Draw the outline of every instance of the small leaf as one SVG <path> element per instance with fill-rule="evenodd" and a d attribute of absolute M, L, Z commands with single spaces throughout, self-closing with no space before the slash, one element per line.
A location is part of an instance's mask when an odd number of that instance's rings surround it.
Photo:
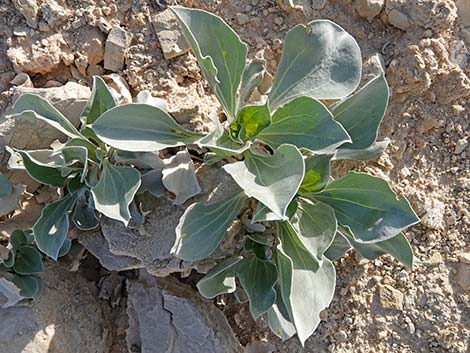
<path fill-rule="evenodd" d="M 383 179 L 362 173 L 349 172 L 346 176 L 332 182 L 320 193 L 310 195 L 314 199 L 323 202 L 334 209 L 339 223 L 349 228 L 353 234 L 356 241 L 364 243 L 373 243 L 387 240 L 395 236 L 408 227 L 420 221 L 405 198 L 398 199 L 387 183 Z"/>
<path fill-rule="evenodd" d="M 98 162 L 96 155 L 97 150 L 97 146 L 92 143 L 89 141 L 82 138 L 75 138 L 67 141 L 64 147 L 84 147 L 87 149 L 88 157 L 92 160 L 96 162 Z"/>
<path fill-rule="evenodd" d="M 59 252 L 66 238 L 69 228 L 69 222 L 68 215 L 72 210 L 76 202 L 77 195 L 75 193 L 66 195 L 63 199 L 54 202 L 43 208 L 40 217 L 33 226 L 33 231 L 37 247 L 45 254 L 55 260 L 57 260 Z"/>
<path fill-rule="evenodd" d="M 225 131 L 216 114 L 212 112 L 209 117 L 215 126 L 215 129 L 209 134 L 197 143 L 203 147 L 209 148 L 218 155 L 225 157 L 239 154 L 244 152 L 249 148 L 249 144 L 247 143 L 244 144 L 235 142 Z"/>
<path fill-rule="evenodd" d="M 202 296 L 208 299 L 212 299 L 221 294 L 233 293 L 236 289 L 234 266 L 243 258 L 240 256 L 229 258 L 220 263 L 213 268 L 197 283 L 197 287 Z"/>
<path fill-rule="evenodd" d="M 346 235 L 348 240 L 351 244 L 358 252 L 360 255 L 369 260 L 373 260 L 385 254 L 389 254 L 404 265 L 411 270 L 413 267 L 413 252 L 410 244 L 406 237 L 401 233 L 396 236 L 385 241 L 368 244 L 360 243 L 354 240 L 353 236 Z"/>
<path fill-rule="evenodd" d="M 360 48 L 353 37 L 336 24 L 328 20 L 317 20 L 305 25 L 300 24 L 291 29 L 285 37 L 284 46 L 280 62 L 269 98 L 272 111 L 299 97 L 304 96 L 319 99 L 341 99 L 354 92 L 360 82 L 362 65 Z"/>
<path fill-rule="evenodd" d="M 20 206 L 21 202 L 21 197 L 25 190 L 25 186 L 21 185 L 14 185 L 13 190 L 8 196 L 0 198 L 0 216 L 3 216 L 8 214 L 12 212 L 18 208 Z"/>
<path fill-rule="evenodd" d="M 245 153 L 245 160 L 243 161 L 225 165 L 223 168 L 228 172 L 248 196 L 256 198 L 271 210 L 279 217 L 285 219 L 287 208 L 297 192 L 304 175 L 304 163 L 302 155 L 296 147 L 291 145 L 283 145 L 274 151 L 274 155 L 260 155 L 249 152 Z"/>
<path fill-rule="evenodd" d="M 27 245 L 23 245 L 17 249 L 15 256 L 15 263 L 13 267 L 14 271 L 18 274 L 23 275 L 30 275 L 39 273 L 44 272 L 44 267 L 42 261 L 41 254 L 33 246 Z"/>
<path fill-rule="evenodd" d="M 352 141 L 344 128 L 338 123 L 334 121 L 333 116 L 322 103 L 312 98 L 306 97 L 299 97 L 275 112 L 273 116 L 271 125 L 265 129 L 259 134 L 258 139 L 266 143 L 274 149 L 283 144 L 290 144 L 319 153 L 326 153 L 331 152 L 337 147 L 348 141 Z"/>
<path fill-rule="evenodd" d="M 29 240 L 24 231 L 20 230 L 17 230 L 13 231 L 9 239 L 9 242 L 11 246 L 11 248 L 15 253 L 21 246 L 25 245 L 29 245 L 31 244 Z"/>
<path fill-rule="evenodd" d="M 242 77 L 242 82 L 241 82 L 239 98 L 238 105 L 240 107 L 242 106 L 244 101 L 248 99 L 252 93 L 258 86 L 262 82 L 265 71 L 264 65 L 258 61 L 253 61 L 245 66 Z"/>
<path fill-rule="evenodd" d="M 99 224 L 99 220 L 95 209 L 93 203 L 92 197 L 88 189 L 83 189 L 77 192 L 77 201 L 76 205 L 72 214 L 72 220 L 76 227 L 81 230 L 91 230 L 97 228 Z"/>
<path fill-rule="evenodd" d="M 273 333 L 284 341 L 292 337 L 296 332 L 295 328 L 290 320 L 289 316 L 288 311 L 282 299 L 281 291 L 278 285 L 276 285 L 276 301 L 271 308 L 267 313 L 268 324 L 270 328 Z"/>
<path fill-rule="evenodd" d="M 21 95 L 15 103 L 12 112 L 15 114 L 25 113 L 34 115 L 34 117 L 47 123 L 66 135 L 72 138 L 82 137 L 73 124 L 45 99 L 35 94 L 26 93 Z"/>
<path fill-rule="evenodd" d="M 312 204 L 305 202 L 299 202 L 297 210 L 290 222 L 296 232 L 298 238 L 309 253 L 320 263 L 322 263 L 323 255 L 333 241 L 337 230 L 337 223 L 334 211 L 328 206 L 320 203 Z"/>
<path fill-rule="evenodd" d="M 80 182 L 84 182 L 86 176 L 88 171 L 88 149 L 83 146 L 66 146 L 61 149 L 60 153 L 62 154 L 64 158 L 65 166 L 68 167 L 76 163 L 77 162 L 81 162 L 81 177 Z"/>
<path fill-rule="evenodd" d="M 206 78 L 220 102 L 229 116 L 229 120 L 234 121 L 237 105 L 236 94 L 239 87 L 244 69 L 246 64 L 247 54 L 247 47 L 240 39 L 238 35 L 219 17 L 202 10 L 192 9 L 181 7 L 171 7 L 171 9 L 176 16 L 184 35 L 191 47 L 204 73 Z"/>
<path fill-rule="evenodd" d="M 138 168 L 143 169 L 148 169 L 163 170 L 164 166 L 164 162 L 159 156 L 157 152 L 138 152 L 120 151 L 116 151 L 114 157 L 116 162 L 134 165 Z"/>
<path fill-rule="evenodd" d="M 201 189 L 197 179 L 193 162 L 189 153 L 187 150 L 182 150 L 167 160 L 165 160 L 165 166 L 162 172 L 162 182 L 166 189 L 175 194 L 175 198 L 172 202 L 176 205 L 180 205 L 187 201 L 190 198 L 200 193 Z"/>
<path fill-rule="evenodd" d="M 337 232 L 334 239 L 332 244 L 330 246 L 325 253 L 325 255 L 329 260 L 334 261 L 340 258 L 344 255 L 352 248 L 348 240 L 339 232 Z"/>
<path fill-rule="evenodd" d="M 333 160 L 356 160 L 367 161 L 375 159 L 379 157 L 383 153 L 390 143 L 389 139 L 384 141 L 376 142 L 366 149 L 358 150 L 345 149 L 343 148 L 337 150 Z"/>
<path fill-rule="evenodd" d="M 305 175 L 299 190 L 300 193 L 304 193 L 315 192 L 322 190 L 326 186 L 330 180 L 331 172 L 331 167 L 330 162 L 333 156 L 334 155 L 316 155 L 312 156 L 308 156 L 305 160 Z"/>
<path fill-rule="evenodd" d="M 36 275 L 15 275 L 11 281 L 20 289 L 20 295 L 24 298 L 30 299 L 34 299 L 38 295 L 40 287 L 40 278 Z"/>
<path fill-rule="evenodd" d="M 245 106 L 240 112 L 237 118 L 236 122 L 232 123 L 239 128 L 237 128 L 238 132 L 237 137 L 244 141 L 251 139 L 259 134 L 260 132 L 271 124 L 271 119 L 269 110 L 267 105 L 251 105 L 249 106 Z"/>
<path fill-rule="evenodd" d="M 342 101 L 333 108 L 333 113 L 336 121 L 340 123 L 346 129 L 352 140 L 352 143 L 346 143 L 339 147 L 352 150 L 362 150 L 371 146 L 377 138 L 379 126 L 382 120 L 388 104 L 389 90 L 384 74 L 381 74 L 372 80 L 360 90 L 358 92 Z"/>
<path fill-rule="evenodd" d="M 96 210 L 108 217 L 123 222 L 127 227 L 130 217 L 129 206 L 133 199 L 141 183 L 140 174 L 137 170 L 131 167 L 115 166 L 105 160 L 103 163 L 103 170 L 98 182 L 95 186 L 91 189 Z"/>
<path fill-rule="evenodd" d="M 226 233 L 228 227 L 240 212 L 245 203 L 246 199 L 245 194 L 241 192 L 230 196 L 226 199 L 217 203 L 209 204 L 195 203 L 188 207 L 180 220 L 176 230 L 176 240 L 171 252 L 181 259 L 191 261 L 200 260 L 205 258 L 211 254 L 217 247 Z"/>
<path fill-rule="evenodd" d="M 10 195 L 13 190 L 13 186 L 12 185 L 6 177 L 1 173 L 0 174 L 0 199 L 4 197 L 6 197 Z"/>
<path fill-rule="evenodd" d="M 270 309 L 274 303 L 276 294 L 274 288 L 273 288 L 277 280 L 277 275 L 276 268 L 272 263 L 261 260 L 253 254 L 236 265 L 236 273 L 243 288 L 249 297 L 250 307 L 250 312 L 255 320 Z"/>
<path fill-rule="evenodd" d="M 67 177 L 63 177 L 59 168 L 57 167 L 51 167 L 45 166 L 44 162 L 32 157 L 31 153 L 26 151 L 16 150 L 6 147 L 7 151 L 13 156 L 20 156 L 22 160 L 24 167 L 29 175 L 35 180 L 39 183 L 57 187 L 63 187 Z"/>
<path fill-rule="evenodd" d="M 244 246 L 245 250 L 252 253 L 260 259 L 264 261 L 266 261 L 270 260 L 270 253 L 269 246 L 263 245 L 257 242 L 253 241 L 248 237 L 246 237 Z"/>
<path fill-rule="evenodd" d="M 98 76 L 93 76 L 93 86 L 91 95 L 90 99 L 82 113 L 81 121 L 83 127 L 89 124 L 93 124 L 104 112 L 111 109 L 117 105 L 117 104 L 111 92 L 107 86 L 103 79 Z"/>
<path fill-rule="evenodd" d="M 163 111 L 155 107 L 144 104 L 126 104 L 114 108 L 105 112 L 95 122 L 92 127 L 98 137 L 107 144 L 113 147 L 124 151 L 147 152 L 157 151 L 165 148 L 196 143 L 202 136 L 187 130 L 178 125 L 172 117 Z"/>
<path fill-rule="evenodd" d="M 331 262 L 326 258 L 323 259 L 321 267 L 317 262 L 302 245 L 295 232 L 288 222 L 277 223 L 277 230 L 279 241 L 277 256 L 277 265 L 279 273 L 279 279 L 280 291 L 290 317 L 296 329 L 298 337 L 302 345 L 304 344 L 306 339 L 314 332 L 320 322 L 320 312 L 329 306 L 334 295 L 336 279 L 335 278 L 335 270 Z"/>

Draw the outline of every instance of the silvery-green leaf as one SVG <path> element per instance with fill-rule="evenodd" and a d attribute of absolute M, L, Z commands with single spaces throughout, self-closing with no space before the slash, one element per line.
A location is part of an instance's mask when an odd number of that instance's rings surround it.
<path fill-rule="evenodd" d="M 337 147 L 348 141 L 351 141 L 349 136 L 345 129 L 338 123 L 334 121 L 333 116 L 322 103 L 312 98 L 306 97 L 299 97 L 284 106 L 276 111 L 273 116 L 271 125 L 262 131 L 257 138 L 270 146 L 274 149 L 283 144 L 290 144 L 319 153 L 327 153 L 332 151 Z"/>
<path fill-rule="evenodd" d="M 40 278 L 36 275 L 15 275 L 11 281 L 20 289 L 20 294 L 23 298 L 32 299 L 36 297 L 39 292 L 40 286 Z"/>
<path fill-rule="evenodd" d="M 246 141 L 256 136 L 263 130 L 268 127 L 271 123 L 271 118 L 268 106 L 266 105 L 249 105 L 244 107 L 239 113 L 236 121 L 232 124 L 235 128 L 236 132 L 235 133 L 237 138 L 238 138 L 242 141 Z"/>
<path fill-rule="evenodd" d="M 373 243 L 383 241 L 392 238 L 408 227 L 419 222 L 419 219 L 405 198 L 398 199 L 397 196 L 383 179 L 362 173 L 350 172 L 345 176 L 330 183 L 320 194 L 310 194 L 312 198 L 328 205 L 334 209 L 339 223 L 350 229 L 356 241 L 364 243 Z"/>
<path fill-rule="evenodd" d="M 173 204 L 180 205 L 187 201 L 190 198 L 200 193 L 201 189 L 197 180 L 193 162 L 190 155 L 187 150 L 183 150 L 165 161 L 165 166 L 162 172 L 162 182 L 166 189 L 176 195 Z"/>
<path fill-rule="evenodd" d="M 81 120 L 83 126 L 94 123 L 103 113 L 112 108 L 116 106 L 117 104 L 111 92 L 106 84 L 103 79 L 98 76 L 93 76 L 93 86 L 91 96 L 82 114 Z"/>
<path fill-rule="evenodd" d="M 325 255 L 329 260 L 334 261 L 340 258 L 344 255 L 352 248 L 348 240 L 339 232 L 337 232 L 334 239 L 332 244 L 330 246 L 325 253 Z"/>
<path fill-rule="evenodd" d="M 410 244 L 406 237 L 401 233 L 396 236 L 385 241 L 368 244 L 356 242 L 353 237 L 346 235 L 348 240 L 355 249 L 357 250 L 360 255 L 369 260 L 373 260 L 385 254 L 389 254 L 404 265 L 411 270 L 413 267 L 413 252 Z"/>
<path fill-rule="evenodd" d="M 88 171 L 88 149 L 83 146 L 66 146 L 62 148 L 60 152 L 64 158 L 65 166 L 71 166 L 77 162 L 81 162 L 81 182 L 84 181 Z"/>
<path fill-rule="evenodd" d="M 102 114 L 95 122 L 92 127 L 97 136 L 105 143 L 113 147 L 124 151 L 145 152 L 151 152 L 160 150 L 165 148 L 196 143 L 202 136 L 187 130 L 178 125 L 172 117 L 163 111 L 155 107 L 144 104 L 126 104 L 111 109 Z"/>
<path fill-rule="evenodd" d="M 249 233 L 245 235 L 254 242 L 255 242 L 262 245 L 268 246 L 268 247 L 272 245 L 272 242 L 262 233 Z"/>
<path fill-rule="evenodd" d="M 25 186 L 21 185 L 14 185 L 12 191 L 9 195 L 4 197 L 0 197 L 0 216 L 6 215 L 15 210 L 19 207 L 21 203 L 20 204 L 21 197 L 25 190 Z"/>
<path fill-rule="evenodd" d="M 66 142 L 64 147 L 85 147 L 87 150 L 88 157 L 92 160 L 96 162 L 98 161 L 96 155 L 96 154 L 98 147 L 89 141 L 82 138 L 73 138 L 75 139 L 71 139 Z"/>
<path fill-rule="evenodd" d="M 277 266 L 279 273 L 279 281 L 280 289 L 283 301 L 286 305 L 290 320 L 295 326 L 299 340 L 303 345 L 305 341 L 315 330 L 320 322 L 320 312 L 330 305 L 334 293 L 336 280 L 335 275 L 335 270 L 331 262 L 326 258 L 323 259 L 321 267 L 318 263 L 303 246 L 291 225 L 287 221 L 277 224 L 277 231 L 279 243 L 277 250 Z"/>
<path fill-rule="evenodd" d="M 153 97 L 149 91 L 145 90 L 140 92 L 139 92 L 136 97 L 136 102 L 138 103 L 151 105 L 155 107 L 160 109 L 165 112 L 168 112 L 167 104 L 165 100 L 162 99 L 157 97 Z"/>
<path fill-rule="evenodd" d="M 244 161 L 228 164 L 223 167 L 233 178 L 248 196 L 255 198 L 266 206 L 278 216 L 284 219 L 286 215 L 287 208 L 296 194 L 304 176 L 304 163 L 302 155 L 296 147 L 291 145 L 282 145 L 274 151 L 274 155 L 263 155 L 247 152 Z"/>
<path fill-rule="evenodd" d="M 98 182 L 91 190 L 96 210 L 108 217 L 123 222 L 127 227 L 130 217 L 129 206 L 133 199 L 141 183 L 140 174 L 137 170 L 131 167 L 119 166 L 115 166 L 105 160 L 103 163 L 103 170 Z"/>
<path fill-rule="evenodd" d="M 298 238 L 308 252 L 313 256 L 314 256 L 318 263 L 321 263 L 325 252 L 329 247 L 333 241 L 337 230 L 337 223 L 334 211 L 328 206 L 322 203 L 312 204 L 305 202 L 299 202 L 296 213 L 294 215 L 290 220 L 290 222 L 297 234 Z"/>
<path fill-rule="evenodd" d="M 14 252 L 22 246 L 25 245 L 30 245 L 33 243 L 28 238 L 25 232 L 21 230 L 16 230 L 11 233 L 9 240 L 9 244 L 11 245 L 11 248 Z"/>
<path fill-rule="evenodd" d="M 1 173 L 0 174 L 0 199 L 9 195 L 10 195 L 13 190 L 13 186 L 12 185 L 6 177 Z"/>
<path fill-rule="evenodd" d="M 379 126 L 382 120 L 388 104 L 389 90 L 384 74 L 381 74 L 372 80 L 360 90 L 340 103 L 335 105 L 332 111 L 334 115 L 335 120 L 343 126 L 351 137 L 352 143 L 348 142 L 340 147 L 352 150 L 362 150 L 371 146 L 377 138 Z"/>
<path fill-rule="evenodd" d="M 184 35 L 191 47 L 204 73 L 206 78 L 220 102 L 229 116 L 229 120 L 234 121 L 237 107 L 237 100 L 236 96 L 247 60 L 247 47 L 240 39 L 238 35 L 219 17 L 202 10 L 192 9 L 180 7 L 170 7 L 176 16 Z"/>
<path fill-rule="evenodd" d="M 15 255 L 15 261 L 13 269 L 16 273 L 22 275 L 30 275 L 39 273 L 44 272 L 44 267 L 42 262 L 41 255 L 33 246 L 29 245 L 23 245 L 16 250 Z"/>
<path fill-rule="evenodd" d="M 45 99 L 35 94 L 26 93 L 21 95 L 15 103 L 12 110 L 13 114 L 32 114 L 37 119 L 44 121 L 71 138 L 82 137 L 73 124 Z"/>
<path fill-rule="evenodd" d="M 63 199 L 54 202 L 42 209 L 41 215 L 32 228 L 37 246 L 43 253 L 55 260 L 57 260 L 59 252 L 66 238 L 69 228 L 69 214 L 72 210 L 76 202 L 77 195 L 75 193 L 66 195 Z"/>
<path fill-rule="evenodd" d="M 253 61 L 246 65 L 243 72 L 239 95 L 238 99 L 238 103 L 239 109 L 243 104 L 243 102 L 249 98 L 251 94 L 258 86 L 262 82 L 265 71 L 264 65 L 258 61 Z"/>
<path fill-rule="evenodd" d="M 277 284 L 275 288 L 276 292 L 276 301 L 271 308 L 267 313 L 268 324 L 270 328 L 273 333 L 284 341 L 292 337 L 296 332 L 295 328 L 290 320 L 289 316 L 288 311 L 283 301 L 280 289 Z"/>
<path fill-rule="evenodd" d="M 354 92 L 360 82 L 362 61 L 360 49 L 354 38 L 338 25 L 328 20 L 316 20 L 306 25 L 300 24 L 291 29 L 285 37 L 284 46 L 280 62 L 269 97 L 270 105 L 273 111 L 296 98 L 303 96 L 319 99 L 341 99 Z"/>
<path fill-rule="evenodd" d="M 138 152 L 120 151 L 116 151 L 114 157 L 116 162 L 131 164 L 141 169 L 149 169 L 162 170 L 164 166 L 164 162 L 159 156 L 157 152 Z"/>
<path fill-rule="evenodd" d="M 333 160 L 357 160 L 366 161 L 375 159 L 379 157 L 385 150 L 390 143 L 391 142 L 388 140 L 377 142 L 365 149 L 359 150 L 346 149 L 342 148 L 337 150 Z"/>
<path fill-rule="evenodd" d="M 27 172 L 32 178 L 40 183 L 57 187 L 63 187 L 65 183 L 66 178 L 62 176 L 61 171 L 57 166 L 53 167 L 46 166 L 43 161 L 36 158 L 33 158 L 31 153 L 26 151 L 16 150 L 6 147 L 7 151 L 13 156 L 17 159 L 19 155 L 20 159 L 21 158 L 23 165 Z"/>
<path fill-rule="evenodd" d="M 272 254 L 270 250 L 270 247 L 251 240 L 248 236 L 247 238 L 246 236 L 244 244 L 244 249 L 250 253 L 254 254 L 255 256 L 264 261 L 269 261 L 271 258 Z"/>
<path fill-rule="evenodd" d="M 160 197 L 164 195 L 166 191 L 162 181 L 163 175 L 161 170 L 151 170 L 146 172 L 141 175 L 141 184 L 140 188 L 138 192 L 143 193 L 147 191 L 151 193 L 154 197 Z"/>
<path fill-rule="evenodd" d="M 300 193 L 311 192 L 316 192 L 321 190 L 327 185 L 330 180 L 331 172 L 331 167 L 330 162 L 333 156 L 334 155 L 316 155 L 312 156 L 305 157 L 305 175 L 299 190 Z"/>
<path fill-rule="evenodd" d="M 6 299 L 6 301 L 0 304 L 1 309 L 2 308 L 7 308 L 15 305 L 23 299 L 23 298 L 20 294 L 20 289 L 12 282 L 11 282 L 4 278 L 0 278 L 0 293 L 2 297 Z"/>
<path fill-rule="evenodd" d="M 204 259 L 214 251 L 222 240 L 226 232 L 228 227 L 240 212 L 246 201 L 246 195 L 242 192 L 231 195 L 227 199 L 211 204 L 195 203 L 188 207 L 180 220 L 176 230 L 176 240 L 171 252 L 181 259 L 191 261 Z"/>
<path fill-rule="evenodd" d="M 93 204 L 92 196 L 88 189 L 82 189 L 77 192 L 77 202 L 73 212 L 71 216 L 73 222 L 78 229 L 83 230 L 91 230 L 96 228 L 99 224 L 99 220 Z"/>
<path fill-rule="evenodd" d="M 270 309 L 274 303 L 276 294 L 274 287 L 277 280 L 277 273 L 276 268 L 271 262 L 260 260 L 256 255 L 251 255 L 238 263 L 235 270 L 241 285 L 245 291 L 249 298 L 250 312 L 255 320 Z"/>
<path fill-rule="evenodd" d="M 242 153 L 249 148 L 249 143 L 244 144 L 235 142 L 225 131 L 216 114 L 212 112 L 209 117 L 215 126 L 215 129 L 209 134 L 200 140 L 200 141 L 197 143 L 203 147 L 209 148 L 218 155 L 223 156 L 230 156 Z"/>
<path fill-rule="evenodd" d="M 241 256 L 237 256 L 226 259 L 210 270 L 197 284 L 197 287 L 202 296 L 208 299 L 212 299 L 221 294 L 233 293 L 236 289 L 235 274 L 234 267 L 242 258 Z"/>

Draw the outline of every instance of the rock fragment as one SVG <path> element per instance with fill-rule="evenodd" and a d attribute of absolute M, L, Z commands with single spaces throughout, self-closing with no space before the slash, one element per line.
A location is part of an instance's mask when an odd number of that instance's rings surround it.
<path fill-rule="evenodd" d="M 439 200 L 435 198 L 427 198 L 424 203 L 424 208 L 426 213 L 421 220 L 424 225 L 431 229 L 440 229 L 444 226 L 445 204 Z"/>
<path fill-rule="evenodd" d="M 456 279 L 457 282 L 462 289 L 466 291 L 470 291 L 470 253 L 464 253 L 459 256 L 459 261 Z"/>
<path fill-rule="evenodd" d="M 370 21 L 371 20 L 380 14 L 385 5 L 385 0 L 359 0 L 355 2 L 356 9 L 360 16 L 366 18 Z"/>
<path fill-rule="evenodd" d="M 106 41 L 104 57 L 104 68 L 113 71 L 119 71 L 123 69 L 124 61 L 127 50 L 131 43 L 132 35 L 125 30 L 119 27 L 114 27 L 109 33 Z"/>
<path fill-rule="evenodd" d="M 404 297 L 403 293 L 389 285 L 379 285 L 379 301 L 383 308 L 388 309 L 392 309 L 403 310 L 403 301 Z"/>
<path fill-rule="evenodd" d="M 395 9 L 393 9 L 389 12 L 388 17 L 388 21 L 394 26 L 404 31 L 405 31 L 411 26 L 411 22 L 409 17 L 406 13 L 400 12 L 402 11 Z"/>
<path fill-rule="evenodd" d="M 142 353 L 183 353 L 187 352 L 196 353 L 242 353 L 243 349 L 235 337 L 224 315 L 210 302 L 202 300 L 200 295 L 191 288 L 174 280 L 166 279 L 155 279 L 142 271 L 139 280 L 128 280 L 128 294 L 129 302 L 128 311 L 129 317 L 128 342 L 129 348 L 139 348 Z"/>
<path fill-rule="evenodd" d="M 15 7 L 25 18 L 28 26 L 34 29 L 37 28 L 38 23 L 37 18 L 37 16 L 39 8 L 37 4 L 36 0 L 13 0 L 13 3 Z"/>
<path fill-rule="evenodd" d="M 181 31 L 175 16 L 170 9 L 168 9 L 155 15 L 153 22 L 153 26 L 161 47 L 164 57 L 168 60 L 186 53 L 190 48 Z"/>

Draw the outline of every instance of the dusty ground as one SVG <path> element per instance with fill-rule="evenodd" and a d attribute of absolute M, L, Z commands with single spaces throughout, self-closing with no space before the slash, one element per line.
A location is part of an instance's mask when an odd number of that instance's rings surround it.
<path fill-rule="evenodd" d="M 242 344 L 263 338 L 274 344 L 279 352 L 470 352 L 470 296 L 457 281 L 457 272 L 466 266 L 462 255 L 470 252 L 470 162 L 469 158 L 470 70 L 470 12 L 470 0 L 417 0 L 409 1 L 387 0 L 385 8 L 376 16 L 367 4 L 384 3 L 379 0 L 357 0 L 305 1 L 304 11 L 278 6 L 285 1 L 239 0 L 193 0 L 193 6 L 214 12 L 226 20 L 250 47 L 250 57 L 265 57 L 269 72 L 275 72 L 285 32 L 295 24 L 319 18 L 328 18 L 340 24 L 358 40 L 365 61 L 376 52 L 382 56 L 392 93 L 390 105 L 381 128 L 381 135 L 392 140 L 391 146 L 379 160 L 366 164 L 338 165 L 339 169 L 356 168 L 387 178 L 398 192 L 407 196 L 424 222 L 406 232 L 421 263 L 413 272 L 405 271 L 402 266 L 388 258 L 368 262 L 351 255 L 336 263 L 338 275 L 337 293 L 318 330 L 302 349 L 294 339 L 283 343 L 272 336 L 261 319 L 255 327 L 246 307 L 227 299 L 220 304 Z M 127 81 L 134 95 L 145 88 L 168 101 L 170 110 L 182 122 L 189 122 L 196 128 L 203 129 L 206 113 L 216 104 L 192 56 L 187 54 L 165 61 L 149 19 L 164 8 L 165 1 L 95 1 L 61 0 L 48 17 L 39 10 L 37 23 L 27 23 L 10 0 L 1 0 L 0 8 L 0 112 L 10 101 L 11 80 L 20 72 L 28 73 L 36 87 L 54 86 L 75 80 L 88 86 L 92 75 L 111 73 L 103 68 L 104 41 L 111 27 L 120 25 L 134 35 L 122 69 L 118 73 Z M 75 272 L 73 276 L 87 285 L 70 288 L 71 284 L 47 289 L 45 295 L 56 291 L 54 298 L 70 309 L 72 321 L 87 316 L 77 311 L 77 305 L 98 314 L 89 322 L 81 322 L 77 332 L 84 334 L 95 347 L 82 352 L 100 351 L 102 331 L 90 329 L 96 326 L 107 331 L 108 341 L 115 345 L 109 352 L 120 352 L 121 333 L 110 324 L 119 314 L 118 305 L 99 299 L 97 287 L 101 277 L 99 268 L 90 276 L 88 271 Z M 379 298 L 379 292 L 386 284 L 399 291 L 397 309 L 385 309 Z M 58 324 L 56 340 L 64 345 L 74 344 L 73 332 L 64 331 L 59 320 L 65 319 L 51 306 L 51 321 Z M 69 274 L 59 264 L 48 268 L 53 277 Z M 68 302 L 56 295 L 62 290 L 75 293 Z M 56 346 L 54 352 L 69 351 Z M 17 351 L 0 348 L 1 353 Z M 91 49 L 86 44 L 91 39 L 94 44 Z"/>

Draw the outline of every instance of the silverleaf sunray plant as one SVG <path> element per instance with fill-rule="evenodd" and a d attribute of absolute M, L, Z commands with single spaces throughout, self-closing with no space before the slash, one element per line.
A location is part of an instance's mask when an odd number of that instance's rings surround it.
<path fill-rule="evenodd" d="M 279 66 L 270 92 L 265 103 L 253 104 L 245 101 L 260 82 L 263 69 L 258 62 L 247 63 L 247 47 L 233 30 L 220 18 L 204 11 L 173 6 L 173 11 L 188 42 L 225 113 L 228 126 L 224 126 L 213 114 L 212 119 L 216 128 L 207 137 L 191 134 L 176 126 L 173 119 L 155 112 L 153 116 L 159 116 L 158 122 L 136 112 L 143 108 L 134 106 L 138 119 L 129 120 L 123 109 L 118 107 L 100 117 L 93 127 L 101 139 L 115 148 L 146 151 L 186 144 L 197 144 L 208 149 L 211 162 L 237 155 L 244 156 L 239 162 L 223 164 L 224 170 L 231 175 L 242 191 L 214 204 L 195 203 L 187 209 L 176 229 L 176 241 L 172 250 L 177 257 L 186 260 L 199 260 L 207 257 L 218 247 L 231 223 L 246 207 L 246 199 L 257 200 L 257 206 L 252 210 L 250 222 L 267 228 L 264 234 L 250 234 L 248 230 L 244 248 L 214 268 L 198 285 L 201 294 L 209 299 L 224 293 L 236 292 L 238 280 L 249 299 L 251 313 L 255 319 L 266 312 L 272 331 L 285 340 L 296 333 L 302 344 L 314 332 L 320 320 L 319 313 L 331 303 L 335 287 L 335 272 L 331 261 L 341 256 L 353 246 L 362 255 L 370 259 L 388 253 L 411 268 L 413 257 L 411 248 L 402 231 L 419 221 L 406 199 L 398 199 L 384 180 L 366 174 L 352 172 L 334 181 L 330 174 L 330 161 L 340 159 L 374 159 L 387 147 L 387 142 L 376 142 L 378 129 L 388 104 L 389 90 L 384 74 L 380 74 L 354 94 L 361 80 L 361 52 L 354 38 L 333 22 L 322 20 L 296 26 L 287 33 Z M 322 101 L 336 101 L 327 107 Z"/>
<path fill-rule="evenodd" d="M 81 220 L 92 228 L 98 224 L 96 210 L 107 216 L 128 223 L 130 216 L 129 206 L 143 179 L 135 168 L 115 165 L 128 152 L 128 160 L 142 153 L 152 154 L 169 148 L 197 145 L 205 149 L 205 161 L 224 168 L 241 190 L 213 204 L 194 203 L 187 208 L 175 230 L 176 238 L 172 251 L 179 259 L 194 261 L 209 257 L 223 240 L 228 228 L 237 217 L 244 217 L 245 231 L 243 247 L 213 268 L 196 286 L 205 298 L 244 290 L 254 319 L 266 314 L 272 332 L 285 340 L 297 334 L 302 345 L 320 323 L 320 312 L 330 305 L 335 289 L 335 271 L 332 261 L 342 256 L 353 247 L 368 260 L 388 253 L 409 268 L 413 266 L 413 253 L 402 231 L 420 221 L 405 198 L 399 199 L 384 180 L 364 173 L 351 172 L 336 180 L 331 177 L 331 161 L 346 159 L 368 160 L 378 157 L 387 147 L 387 141 L 376 142 L 377 133 L 388 104 L 389 89 L 383 72 L 357 91 L 361 78 L 361 52 L 354 38 L 339 26 L 329 20 L 318 20 L 296 26 L 287 33 L 281 58 L 270 93 L 264 102 L 254 103 L 246 101 L 262 81 L 265 68 L 258 62 L 247 62 L 247 47 L 238 36 L 221 18 L 202 10 L 171 7 L 207 81 L 223 108 L 227 121 L 221 122 L 215 113 L 210 116 L 215 128 L 207 136 L 184 129 L 163 109 L 144 103 L 117 106 L 102 79 L 95 78 L 92 99 L 84 113 L 80 130 L 76 129 L 46 101 L 31 95 L 22 96 L 15 106 L 15 114 L 28 114 L 48 122 L 70 137 L 69 141 L 57 150 L 24 151 L 12 150 L 12 166 L 19 163 L 35 179 L 42 183 L 65 188 L 65 197 L 46 207 L 32 231 L 39 249 L 55 259 L 67 234 L 69 216 L 78 227 Z"/>

